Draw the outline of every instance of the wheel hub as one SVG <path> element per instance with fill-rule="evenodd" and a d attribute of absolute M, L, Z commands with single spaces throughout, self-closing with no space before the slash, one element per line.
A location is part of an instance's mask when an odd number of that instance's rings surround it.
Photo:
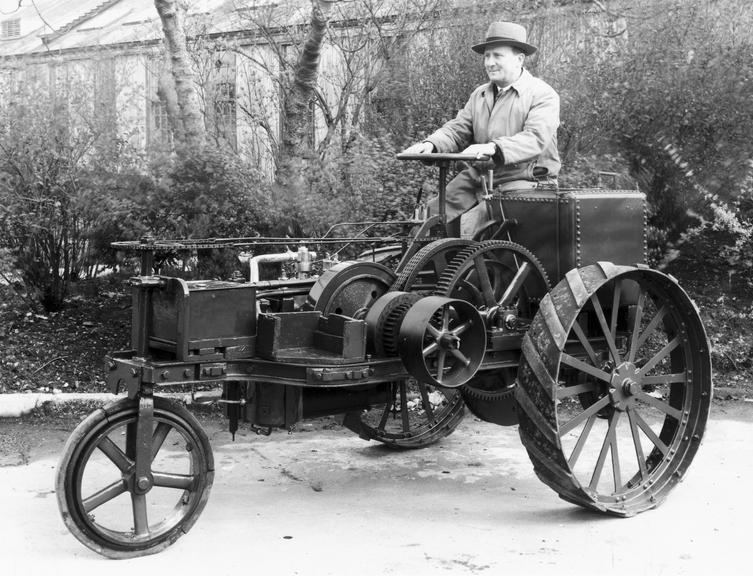
<path fill-rule="evenodd" d="M 457 336 L 449 332 L 442 332 L 439 337 L 438 340 L 439 345 L 444 349 L 450 349 L 454 348 L 457 349 L 460 343 L 460 338 Z"/>
<path fill-rule="evenodd" d="M 631 362 L 623 362 L 614 370 L 609 387 L 609 394 L 612 406 L 617 410 L 624 411 L 630 403 L 634 401 L 634 396 L 642 390 L 640 383 L 639 369 Z"/>

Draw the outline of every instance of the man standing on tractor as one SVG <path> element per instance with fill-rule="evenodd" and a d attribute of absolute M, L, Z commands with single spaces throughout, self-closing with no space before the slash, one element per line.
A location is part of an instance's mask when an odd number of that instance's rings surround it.
<path fill-rule="evenodd" d="M 469 237 L 484 224 L 487 218 L 485 202 L 473 209 L 483 188 L 481 180 L 489 170 L 493 170 L 493 182 L 489 188 L 502 192 L 510 190 L 536 188 L 541 182 L 556 183 L 560 162 L 557 146 L 557 129 L 559 125 L 559 96 L 551 86 L 530 74 L 523 66 L 525 57 L 534 53 L 538 48 L 527 43 L 526 29 L 521 25 L 509 22 L 493 22 L 488 29 L 485 41 L 472 46 L 472 50 L 484 56 L 484 66 L 490 81 L 474 89 L 464 108 L 459 111 L 455 119 L 449 121 L 423 141 L 407 148 L 403 153 L 412 154 L 448 153 L 460 151 L 480 157 L 489 156 L 489 162 L 479 162 L 460 172 L 446 187 L 447 235 Z M 433 197 L 428 204 L 429 213 L 437 213 L 437 199 Z"/>

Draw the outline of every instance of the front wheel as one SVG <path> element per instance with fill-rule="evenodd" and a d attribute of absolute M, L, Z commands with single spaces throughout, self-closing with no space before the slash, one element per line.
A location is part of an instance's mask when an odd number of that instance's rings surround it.
<path fill-rule="evenodd" d="M 137 423 L 139 416 L 139 400 L 123 399 L 90 414 L 74 431 L 66 443 L 57 474 L 56 489 L 59 507 L 65 524 L 77 539 L 92 550 L 111 558 L 128 558 L 156 553 L 168 547 L 191 528 L 206 504 L 214 476 L 214 462 L 208 438 L 196 420 L 184 407 L 160 398 L 154 398 L 152 428 L 146 443 L 151 462 L 147 462 L 148 473 L 136 478 L 136 455 L 143 447 L 138 447 Z"/>

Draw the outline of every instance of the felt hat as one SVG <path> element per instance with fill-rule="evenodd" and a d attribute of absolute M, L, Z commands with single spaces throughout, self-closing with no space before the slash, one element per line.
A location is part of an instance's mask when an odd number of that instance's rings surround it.
<path fill-rule="evenodd" d="M 510 22 L 493 22 L 489 27 L 484 42 L 472 46 L 472 50 L 482 55 L 488 47 L 499 45 L 509 45 L 520 49 L 524 54 L 530 55 L 537 51 L 536 47 L 527 43 L 527 33 L 525 28 L 518 24 Z"/>

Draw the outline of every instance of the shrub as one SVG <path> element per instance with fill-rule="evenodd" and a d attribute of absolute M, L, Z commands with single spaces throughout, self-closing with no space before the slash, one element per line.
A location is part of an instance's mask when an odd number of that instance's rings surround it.
<path fill-rule="evenodd" d="M 98 234 L 102 235 L 120 217 L 112 207 L 118 202 L 107 185 L 113 163 L 103 161 L 101 153 L 119 154 L 122 143 L 112 136 L 108 126 L 89 115 L 87 85 L 58 86 L 57 96 L 53 96 L 44 84 L 29 83 L 18 89 L 0 105 L 0 243 L 11 255 L 13 267 L 18 270 L 28 292 L 48 310 L 57 310 L 62 306 L 70 282 L 93 272 L 93 252 L 99 250 L 91 242 Z M 127 171 L 121 158 L 118 171 Z"/>

